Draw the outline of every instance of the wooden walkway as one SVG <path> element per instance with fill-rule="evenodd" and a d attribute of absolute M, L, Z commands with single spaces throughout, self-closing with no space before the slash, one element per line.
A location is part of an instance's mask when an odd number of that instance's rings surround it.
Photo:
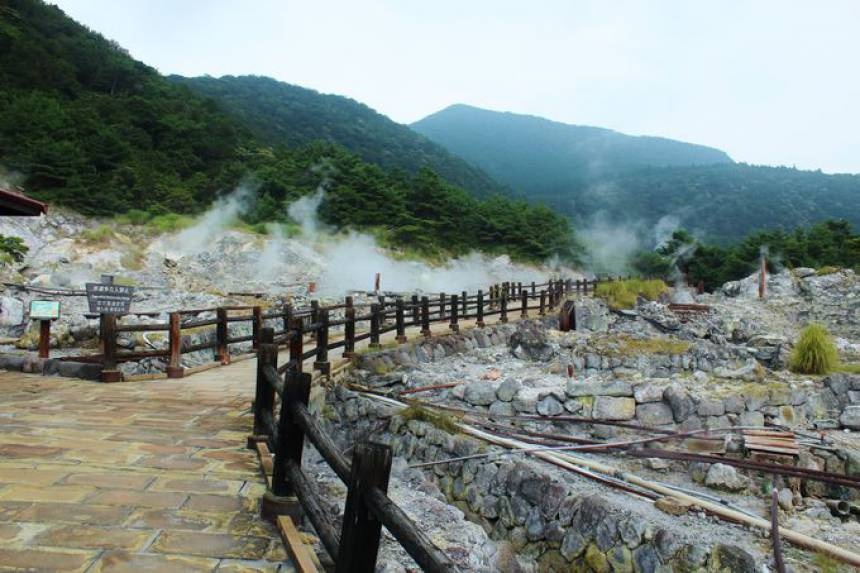
<path fill-rule="evenodd" d="M 153 571 L 292 572 L 276 529 L 259 518 L 258 504 L 265 488 L 255 453 L 244 448 L 251 425 L 249 410 L 254 387 L 253 360 L 179 380 L 160 380 L 110 384 L 0 372 L 0 571 L 148 572 Z"/>

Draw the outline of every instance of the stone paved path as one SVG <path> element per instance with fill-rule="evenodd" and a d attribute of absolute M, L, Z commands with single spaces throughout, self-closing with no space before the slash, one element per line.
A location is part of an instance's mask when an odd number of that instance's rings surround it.
<path fill-rule="evenodd" d="M 277 531 L 258 517 L 258 505 L 265 488 L 255 454 L 243 448 L 251 425 L 249 410 L 253 391 L 252 360 L 183 379 L 104 384 L 60 378 L 44 378 L 16 373 L 0 373 L 0 571 L 147 572 L 151 571 L 290 572 L 295 569 L 288 563 Z"/>

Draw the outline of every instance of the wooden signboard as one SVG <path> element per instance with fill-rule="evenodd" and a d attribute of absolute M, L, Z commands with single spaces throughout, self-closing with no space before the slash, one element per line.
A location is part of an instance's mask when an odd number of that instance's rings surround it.
<path fill-rule="evenodd" d="M 60 301 L 35 300 L 30 301 L 29 314 L 31 320 L 58 320 L 60 317 Z"/>
<path fill-rule="evenodd" d="M 134 292 L 134 287 L 121 285 L 97 283 L 86 283 L 86 290 L 90 312 L 101 314 L 125 314 L 129 312 L 130 306 Z"/>

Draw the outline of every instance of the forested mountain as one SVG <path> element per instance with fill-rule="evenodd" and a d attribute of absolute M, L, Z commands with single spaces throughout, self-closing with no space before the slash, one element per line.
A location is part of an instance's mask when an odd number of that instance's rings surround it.
<path fill-rule="evenodd" d="M 217 101 L 225 111 L 251 130 L 258 139 L 270 145 L 300 146 L 316 140 L 323 140 L 341 145 L 368 161 L 389 169 L 401 169 L 413 175 L 426 166 L 450 182 L 481 196 L 508 191 L 482 171 L 407 127 L 395 122 L 365 105 L 346 97 L 327 94 L 261 76 L 237 76 L 184 78 L 180 76 L 169 76 L 171 80 Z"/>
<path fill-rule="evenodd" d="M 410 125 L 413 129 L 487 171 L 491 176 L 530 195 L 552 193 L 559 189 L 632 168 L 647 166 L 661 166 L 731 163 L 729 156 L 717 149 L 656 137 L 636 137 L 597 127 L 564 124 L 533 116 L 491 111 L 464 105 L 453 105 Z"/>
<path fill-rule="evenodd" d="M 274 146 L 257 134 L 256 125 L 245 126 L 239 116 L 223 111 L 221 104 L 163 76 L 129 56 L 121 47 L 69 19 L 60 9 L 37 0 L 5 0 L 0 6 L 0 170 L 19 173 L 26 189 L 36 197 L 97 216 L 145 210 L 152 214 L 201 212 L 220 194 L 228 193 L 243 180 L 256 190 L 256 206 L 245 216 L 249 223 L 287 220 L 286 204 L 326 183 L 328 194 L 320 209 L 323 220 L 341 228 L 355 228 L 374 232 L 385 244 L 433 256 L 459 254 L 476 248 L 491 252 L 510 252 L 515 258 L 541 260 L 554 254 L 574 255 L 575 242 L 567 220 L 546 209 L 496 197 L 481 202 L 427 168 L 412 174 L 373 166 L 339 146 L 320 142 L 297 148 Z"/>
<path fill-rule="evenodd" d="M 723 151 L 660 138 L 628 136 L 599 128 L 567 125 L 535 117 L 488 111 L 457 104 L 417 122 L 411 127 L 486 170 L 490 175 L 524 193 L 529 199 L 545 202 L 583 227 L 589 225 L 599 212 L 602 221 L 644 229 L 652 227 L 663 217 L 670 216 L 705 240 L 721 243 L 731 242 L 757 229 L 778 228 L 789 229 L 839 217 L 860 228 L 860 175 L 832 175 L 783 167 L 765 167 L 734 163 Z"/>

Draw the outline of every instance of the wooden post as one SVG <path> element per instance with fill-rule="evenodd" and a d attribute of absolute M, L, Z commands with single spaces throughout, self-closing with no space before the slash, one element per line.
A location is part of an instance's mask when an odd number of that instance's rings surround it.
<path fill-rule="evenodd" d="M 40 319 L 40 332 L 38 346 L 38 354 L 39 358 L 45 359 L 49 358 L 50 339 L 51 321 L 50 319 Z"/>
<path fill-rule="evenodd" d="M 289 327 L 293 314 L 293 308 L 291 304 L 285 303 L 283 306 L 283 314 L 282 318 L 283 324 L 283 330 L 286 335 L 289 331 Z"/>
<path fill-rule="evenodd" d="M 178 312 L 174 312 L 169 315 L 169 351 L 170 353 L 168 365 L 166 370 L 168 378 L 176 379 L 184 377 L 184 369 L 181 365 L 181 316 Z"/>
<path fill-rule="evenodd" d="M 438 316 L 439 321 L 444 320 L 445 316 L 445 308 L 446 296 L 444 292 L 441 292 L 439 300 L 439 318 Z"/>
<path fill-rule="evenodd" d="M 516 295 L 520 297 L 523 291 L 522 284 L 522 282 L 518 282 L 517 284 L 517 288 Z"/>
<path fill-rule="evenodd" d="M 531 284 L 531 295 L 532 297 L 536 297 L 536 293 L 537 294 L 535 281 L 532 281 Z"/>
<path fill-rule="evenodd" d="M 317 345 L 316 350 L 316 359 L 314 363 L 314 368 L 319 370 L 324 375 L 330 374 L 330 363 L 328 357 L 329 325 L 329 311 L 326 309 L 320 309 L 319 314 L 319 327 L 316 340 Z"/>
<path fill-rule="evenodd" d="M 262 315 L 262 309 L 259 305 L 252 308 L 252 334 L 253 338 L 252 343 L 252 348 L 256 350 L 258 347 L 260 340 L 260 330 L 263 324 Z"/>
<path fill-rule="evenodd" d="M 266 413 L 274 420 L 275 391 L 264 377 L 263 372 L 264 365 L 271 365 L 277 368 L 277 345 L 273 345 L 274 337 L 274 328 L 262 328 L 261 337 L 257 352 L 256 384 L 254 406 L 254 415 L 253 434 L 248 443 L 249 449 L 255 449 L 254 442 L 269 433 L 265 423 Z"/>
<path fill-rule="evenodd" d="M 350 303 L 345 312 L 345 323 L 344 327 L 345 331 L 345 343 L 343 355 L 344 358 L 353 358 L 355 355 L 355 318 L 356 310 Z M 351 303 L 351 297 L 348 297 Z"/>
<path fill-rule="evenodd" d="M 381 312 L 379 303 L 373 303 L 371 306 L 370 331 L 370 339 L 369 348 L 378 348 L 381 346 L 380 341 L 380 314 Z"/>
<path fill-rule="evenodd" d="M 402 297 L 398 297 L 395 302 L 396 312 L 396 341 L 401 344 L 407 342 L 407 337 L 405 333 L 404 303 Z"/>
<path fill-rule="evenodd" d="M 528 310 L 528 291 L 524 289 L 521 293 L 521 311 L 520 315 L 523 320 L 529 317 Z"/>
<path fill-rule="evenodd" d="M 540 291 L 539 314 L 541 316 L 546 316 L 546 293 L 545 289 Z"/>
<path fill-rule="evenodd" d="M 117 346 L 116 342 L 117 332 L 117 318 L 115 314 L 100 314 L 100 336 L 103 349 L 103 367 L 101 375 L 101 381 L 108 383 L 117 382 L 121 380 L 122 376 L 117 366 Z"/>
<path fill-rule="evenodd" d="M 578 295 L 581 291 L 581 279 L 576 279 L 576 292 Z"/>
<path fill-rule="evenodd" d="M 387 492 L 392 460 L 391 448 L 385 445 L 370 443 L 358 443 L 354 449 L 350 478 L 344 512 L 343 524 L 335 573 L 375 573 L 382 524 L 368 508 L 366 497 L 371 488 L 379 488 L 383 493 Z"/>
<path fill-rule="evenodd" d="M 477 316 L 477 320 L 476 325 L 480 328 L 485 328 L 484 315 L 484 310 L 483 306 L 484 296 L 483 290 L 478 289 L 477 294 L 477 310 L 476 312 Z"/>
<path fill-rule="evenodd" d="M 289 345 L 290 361 L 294 361 L 296 370 L 300 373 L 303 369 L 303 321 L 302 317 L 293 317 L 290 322 L 289 335 Z"/>
<path fill-rule="evenodd" d="M 461 318 L 465 320 L 468 319 L 468 295 L 467 291 L 462 291 L 461 295 L 462 307 Z"/>
<path fill-rule="evenodd" d="M 228 333 L 227 310 L 219 306 L 216 310 L 217 321 L 216 328 L 216 339 L 217 343 L 215 360 L 220 362 L 223 366 L 230 363 L 230 358 L 228 344 Z"/>
<path fill-rule="evenodd" d="M 416 295 L 412 295 L 411 300 L 412 325 L 416 326 L 420 324 L 420 314 L 419 297 Z"/>
<path fill-rule="evenodd" d="M 767 265 L 766 259 L 762 254 L 760 262 L 760 272 L 758 290 L 758 298 L 763 299 L 766 294 Z"/>
<path fill-rule="evenodd" d="M 449 327 L 452 332 L 459 332 L 458 315 L 459 310 L 458 299 L 458 295 L 454 294 L 451 297 L 451 307 L 450 320 Z"/>
<path fill-rule="evenodd" d="M 507 295 L 501 297 L 500 302 L 500 314 L 499 323 L 508 323 L 507 312 Z"/>
<path fill-rule="evenodd" d="M 320 306 L 319 300 L 311 300 L 311 309 L 310 320 L 312 325 L 317 324 L 319 320 L 319 316 Z M 316 329 L 312 329 L 309 335 L 312 340 L 316 337 Z"/>
<path fill-rule="evenodd" d="M 426 295 L 421 298 L 421 315 L 422 327 L 421 334 L 426 337 L 431 337 L 429 310 L 429 299 Z"/>

